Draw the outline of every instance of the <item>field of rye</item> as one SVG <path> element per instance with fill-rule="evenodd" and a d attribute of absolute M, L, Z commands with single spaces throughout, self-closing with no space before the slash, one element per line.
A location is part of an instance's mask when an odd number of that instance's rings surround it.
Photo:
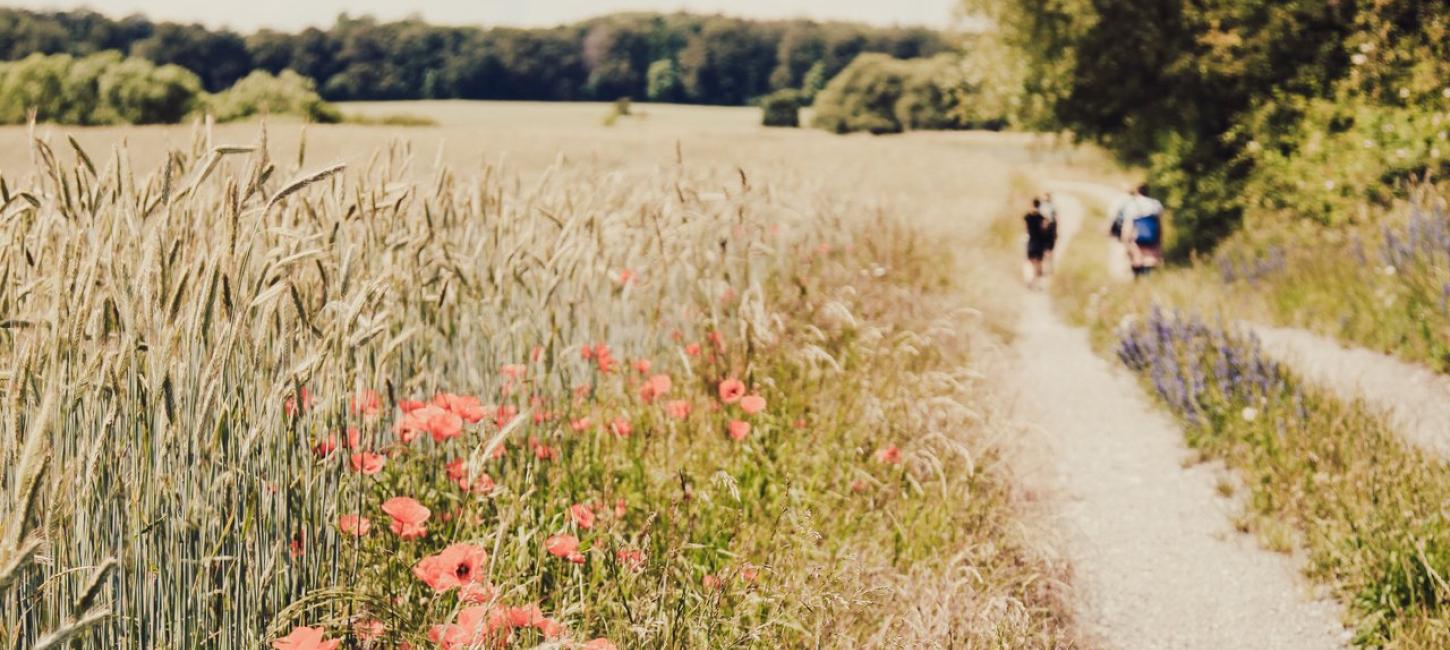
<path fill-rule="evenodd" d="M 780 159 L 694 165 L 686 156 L 628 169 L 564 160 L 530 177 L 495 164 L 467 174 L 424 168 L 401 141 L 343 168 L 271 145 L 264 126 L 249 142 L 219 142 L 204 128 L 157 169 L 135 169 L 123 144 L 103 153 L 54 136 L 32 140 L 33 165 L 0 176 L 0 579 L 0 643 L 21 648 L 142 648 L 801 647 L 1059 647 L 1067 643 L 1054 566 L 1025 540 L 974 360 L 976 341 L 994 338 L 985 319 L 968 316 L 951 248 L 874 205 L 820 196 Z"/>

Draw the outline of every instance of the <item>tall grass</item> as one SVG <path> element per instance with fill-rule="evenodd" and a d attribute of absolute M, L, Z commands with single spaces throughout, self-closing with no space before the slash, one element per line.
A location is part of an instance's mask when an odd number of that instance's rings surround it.
<path fill-rule="evenodd" d="M 964 308 L 940 262 L 952 252 L 864 206 L 836 204 L 830 219 L 808 215 L 819 198 L 753 178 L 743 170 L 688 166 L 682 157 L 643 172 L 609 173 L 597 166 L 561 162 L 530 182 L 492 165 L 467 178 L 443 169 L 425 176 L 404 142 L 346 168 L 307 161 L 305 150 L 274 160 L 266 142 L 217 144 L 206 129 L 154 174 L 139 176 L 122 147 L 101 158 L 35 141 L 35 172 L 0 181 L 0 392 L 8 414 L 0 424 L 3 487 L 35 506 L 8 510 L 7 539 L 41 529 L 50 551 L 0 594 L 0 631 L 12 647 L 39 647 L 47 634 L 84 633 L 70 647 L 260 647 L 300 624 L 369 647 L 403 641 L 426 648 L 431 629 L 460 620 L 469 605 L 459 591 L 434 593 L 412 570 L 451 542 L 486 548 L 490 608 L 537 606 L 573 640 L 604 636 L 623 647 L 834 646 L 1060 647 L 1072 643 L 1056 603 L 1057 570 L 1032 547 L 1014 518 L 1015 498 L 997 459 L 969 341 L 983 333 L 959 325 Z M 444 393 L 477 396 L 486 415 L 453 437 L 402 440 L 395 425 L 412 404 Z M 399 539 L 380 504 L 395 495 L 415 498 L 434 512 L 422 539 Z M 715 396 L 721 381 L 738 378 L 770 406 L 749 416 Z M 338 528 L 349 513 L 371 518 L 372 532 L 356 537 Z M 668 401 L 640 396 L 660 373 L 673 379 Z M 577 535 L 579 551 L 555 558 L 551 535 Z M 377 452 L 378 473 L 352 472 L 352 456 Z M 31 444 L 48 450 L 49 472 L 37 472 Z M 542 639 L 542 627 L 515 635 L 519 644 Z M 736 420 L 750 422 L 748 435 L 731 437 Z M 463 460 L 464 486 L 447 469 Z M 585 527 L 578 507 L 600 517 Z M 602 343 L 618 364 L 599 362 Z M 493 489 L 471 490 L 485 473 Z"/>

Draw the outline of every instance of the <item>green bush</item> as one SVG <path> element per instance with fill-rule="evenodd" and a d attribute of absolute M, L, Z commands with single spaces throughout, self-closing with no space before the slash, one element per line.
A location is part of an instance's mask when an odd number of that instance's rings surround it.
<path fill-rule="evenodd" d="M 0 64 L 0 123 L 15 124 L 26 122 L 29 110 L 34 109 L 39 120 L 65 124 L 88 125 L 171 123 L 179 121 L 194 109 L 203 91 L 199 78 L 185 69 L 172 65 L 157 66 L 142 59 L 123 57 L 112 50 L 78 59 L 66 54 L 52 55 L 34 54 L 20 61 Z"/>
<path fill-rule="evenodd" d="M 234 121 L 262 114 L 299 116 L 311 122 L 324 123 L 337 123 L 342 121 L 342 115 L 335 107 L 321 99 L 312 80 L 287 69 L 275 76 L 265 71 L 256 70 L 239 81 L 229 89 L 210 97 L 207 102 L 207 110 L 213 114 L 218 121 Z"/>
<path fill-rule="evenodd" d="M 874 134 L 897 133 L 908 130 L 969 128 L 973 125 L 964 118 L 960 63 L 952 55 L 942 55 L 928 59 L 901 60 L 886 55 L 870 53 L 859 56 L 828 83 L 816 97 L 814 126 L 838 133 L 866 131 Z"/>
<path fill-rule="evenodd" d="M 763 111 L 763 125 L 767 127 L 800 127 L 799 113 L 804 103 L 804 98 L 802 92 L 791 89 L 783 89 L 767 95 L 760 100 L 760 105 Z"/>

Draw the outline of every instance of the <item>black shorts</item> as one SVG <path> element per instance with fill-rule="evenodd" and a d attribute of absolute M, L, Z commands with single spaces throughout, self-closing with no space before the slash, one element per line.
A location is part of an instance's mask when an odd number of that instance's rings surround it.
<path fill-rule="evenodd" d="M 1046 241 L 1029 241 L 1027 245 L 1027 259 L 1034 261 L 1039 261 L 1043 259 L 1046 252 L 1051 249 Z"/>

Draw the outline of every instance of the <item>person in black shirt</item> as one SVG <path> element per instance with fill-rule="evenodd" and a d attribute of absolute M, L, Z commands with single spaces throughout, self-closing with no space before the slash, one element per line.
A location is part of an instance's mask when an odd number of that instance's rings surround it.
<path fill-rule="evenodd" d="M 1033 198 L 1033 209 L 1025 215 L 1024 219 L 1028 236 L 1027 243 L 1027 258 L 1032 268 L 1032 275 L 1028 285 L 1036 289 L 1043 276 L 1043 259 L 1049 247 L 1050 237 L 1047 218 L 1040 212 L 1041 200 Z"/>

